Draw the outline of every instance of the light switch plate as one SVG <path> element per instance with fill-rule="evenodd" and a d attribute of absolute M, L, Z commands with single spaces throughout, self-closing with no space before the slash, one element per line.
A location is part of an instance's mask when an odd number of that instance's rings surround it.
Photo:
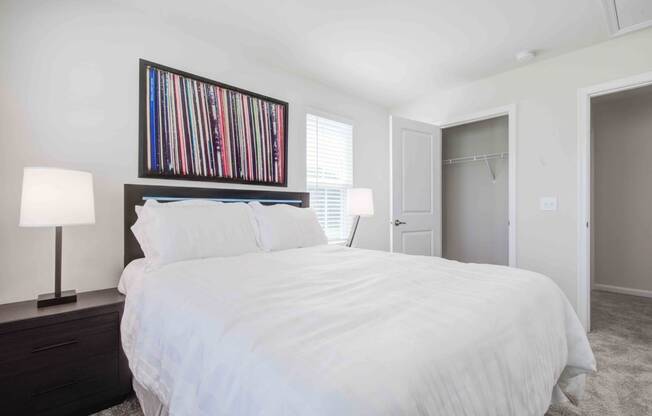
<path fill-rule="evenodd" d="M 557 197 L 541 197 L 540 200 L 540 210 L 545 211 L 556 211 L 557 209 Z"/>

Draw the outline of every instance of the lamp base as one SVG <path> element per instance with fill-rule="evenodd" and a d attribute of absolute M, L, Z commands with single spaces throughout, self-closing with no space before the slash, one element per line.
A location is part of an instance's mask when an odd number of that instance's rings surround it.
<path fill-rule="evenodd" d="M 58 297 L 55 293 L 51 293 L 38 295 L 37 302 L 37 307 L 39 308 L 68 303 L 73 303 L 77 301 L 77 296 L 75 290 L 69 290 L 65 291 L 62 291 Z"/>

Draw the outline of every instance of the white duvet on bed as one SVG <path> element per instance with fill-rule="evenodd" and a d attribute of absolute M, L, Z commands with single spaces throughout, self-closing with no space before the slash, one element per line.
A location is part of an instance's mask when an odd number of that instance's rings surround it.
<path fill-rule="evenodd" d="M 564 377 L 590 372 L 596 364 L 581 324 L 560 289 L 546 276 L 507 267 L 458 263 L 432 257 L 420 257 L 332 246 L 317 247 L 175 263 L 145 275 L 129 288 L 122 326 L 123 343 L 133 375 L 145 387 L 156 394 L 172 415 L 446 415 L 542 416 L 550 405 L 554 387 L 565 370 Z"/>

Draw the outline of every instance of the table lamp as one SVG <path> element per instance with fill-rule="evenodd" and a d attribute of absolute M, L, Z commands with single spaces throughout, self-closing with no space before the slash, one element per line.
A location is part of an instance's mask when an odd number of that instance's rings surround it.
<path fill-rule="evenodd" d="M 352 188 L 347 190 L 347 214 L 355 216 L 354 223 L 348 240 L 346 245 L 351 248 L 359 222 L 361 217 L 369 217 L 374 215 L 373 196 L 372 189 L 366 188 Z"/>
<path fill-rule="evenodd" d="M 77 302 L 76 290 L 61 291 L 61 268 L 62 226 L 88 224 L 93 224 L 95 220 L 92 175 L 86 172 L 44 167 L 25 167 L 23 177 L 20 218 L 19 226 L 24 227 L 55 227 L 55 284 L 53 293 L 39 295 L 37 301 L 37 307 L 42 307 L 66 303 Z"/>

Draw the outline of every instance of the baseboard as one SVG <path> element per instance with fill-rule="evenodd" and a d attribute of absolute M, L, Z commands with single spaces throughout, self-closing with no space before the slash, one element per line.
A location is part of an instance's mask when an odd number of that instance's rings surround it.
<path fill-rule="evenodd" d="M 617 286 L 601 284 L 593 284 L 592 289 L 595 290 L 610 292 L 629 295 L 645 297 L 652 298 L 652 291 L 648 290 L 636 289 Z"/>

